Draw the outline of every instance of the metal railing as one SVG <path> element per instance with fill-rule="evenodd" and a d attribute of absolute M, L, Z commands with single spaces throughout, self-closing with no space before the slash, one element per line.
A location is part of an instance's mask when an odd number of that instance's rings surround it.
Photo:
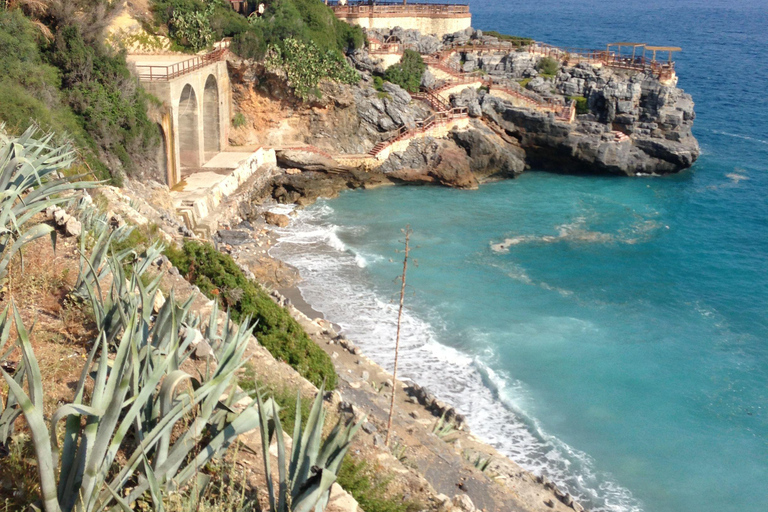
<path fill-rule="evenodd" d="M 229 41 L 224 40 L 218 43 L 216 49 L 204 55 L 196 56 L 187 60 L 168 65 L 149 65 L 137 64 L 136 68 L 138 76 L 141 81 L 169 81 L 193 72 L 211 64 L 222 60 L 229 48 Z"/>
<path fill-rule="evenodd" d="M 632 57 L 619 55 L 614 52 L 593 49 L 566 47 L 559 47 L 539 42 L 534 42 L 529 45 L 519 47 L 522 51 L 555 58 L 559 60 L 566 60 L 570 62 L 587 62 L 599 64 L 618 69 L 623 69 L 647 73 L 662 80 L 669 79 L 674 75 L 675 65 L 673 61 L 663 63 L 651 60 L 643 56 Z M 454 53 L 485 51 L 511 51 L 515 47 L 501 43 L 487 44 L 480 42 L 475 42 L 470 44 L 454 45 L 447 50 L 440 52 L 436 60 L 439 62 Z"/>
<path fill-rule="evenodd" d="M 368 154 L 376 156 L 380 153 L 387 147 L 399 141 L 424 133 L 437 126 L 458 119 L 468 118 L 468 109 L 465 107 L 455 107 L 441 112 L 437 112 L 422 120 L 417 121 L 415 127 L 410 128 L 403 124 L 398 128 L 389 132 L 386 140 L 377 144 Z"/>
<path fill-rule="evenodd" d="M 347 2 L 343 5 L 337 1 L 329 1 L 328 6 L 338 15 L 365 15 L 369 16 L 398 14 L 396 15 L 422 15 L 445 16 L 461 16 L 468 15 L 470 11 L 468 4 L 405 4 L 401 2 L 383 2 L 353 1 Z"/>

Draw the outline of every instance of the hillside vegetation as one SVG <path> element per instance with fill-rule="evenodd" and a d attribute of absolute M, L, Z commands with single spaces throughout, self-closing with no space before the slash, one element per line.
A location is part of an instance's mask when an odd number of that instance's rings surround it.
<path fill-rule="evenodd" d="M 261 60 L 266 59 L 270 71 L 282 70 L 297 96 L 304 100 L 320 95 L 317 86 L 320 81 L 326 79 L 344 83 L 357 83 L 360 77 L 347 63 L 344 57 L 345 52 L 363 46 L 365 39 L 361 28 L 338 20 L 330 9 L 319 0 L 278 0 L 268 3 L 263 16 L 252 15 L 246 18 L 234 12 L 227 1 L 221 0 L 205 3 L 199 0 L 155 0 L 153 4 L 154 18 L 159 30 L 166 31 L 177 47 L 190 51 L 198 51 L 225 37 L 233 37 L 231 51 L 243 58 Z"/>
<path fill-rule="evenodd" d="M 9 131 L 19 133 L 35 122 L 44 130 L 57 133 L 61 142 L 69 141 L 77 148 L 79 163 L 75 170 L 92 171 L 96 178 L 120 184 L 123 175 L 131 175 L 147 164 L 153 164 L 160 138 L 157 127 L 148 119 L 147 110 L 153 101 L 131 75 L 123 54 L 112 49 L 103 43 L 103 29 L 110 4 L 101 0 L 61 0 L 35 4 L 35 10 L 8 2 L 0 11 L 0 68 L 0 119 Z"/>

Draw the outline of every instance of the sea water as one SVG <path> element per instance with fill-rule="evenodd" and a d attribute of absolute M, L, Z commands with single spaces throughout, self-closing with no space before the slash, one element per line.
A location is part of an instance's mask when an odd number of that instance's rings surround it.
<path fill-rule="evenodd" d="M 693 169 L 671 177 L 637 178 L 586 177 L 529 172 L 514 180 L 484 185 L 476 192 L 430 187 L 395 187 L 348 193 L 301 211 L 273 253 L 301 269 L 303 296 L 382 365 L 391 369 L 405 225 L 413 230 L 399 373 L 424 385 L 467 415 L 471 430 L 529 470 L 548 476 L 595 510 L 665 512 L 768 511 L 768 101 L 768 8 L 764 2 L 630 0 L 623 2 L 474 0 L 473 25 L 561 45 L 597 47 L 620 39 L 684 47 L 676 58 L 681 87 L 695 96 L 697 116 L 694 132 L 702 146 L 702 156 Z"/>

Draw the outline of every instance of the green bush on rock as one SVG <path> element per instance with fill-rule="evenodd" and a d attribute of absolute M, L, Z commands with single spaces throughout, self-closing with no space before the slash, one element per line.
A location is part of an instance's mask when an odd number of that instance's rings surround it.
<path fill-rule="evenodd" d="M 267 68 L 273 71 L 282 70 L 286 73 L 289 85 L 293 87 L 297 96 L 306 101 L 311 95 L 320 96 L 317 86 L 322 79 L 328 79 L 343 83 L 352 84 L 357 83 L 360 79 L 359 74 L 348 65 L 346 61 L 335 52 L 330 50 L 324 51 L 312 42 L 305 42 L 291 38 L 286 40 L 280 45 L 274 45 L 270 48 L 266 61 Z"/>
<path fill-rule="evenodd" d="M 539 72 L 541 76 L 551 78 L 555 76 L 559 68 L 558 61 L 550 57 L 544 57 L 537 63 L 536 68 Z"/>
<path fill-rule="evenodd" d="M 234 321 L 239 322 L 250 316 L 257 323 L 254 331 L 258 340 L 274 356 L 285 361 L 316 386 L 320 386 L 325 380 L 327 389 L 334 389 L 338 380 L 330 357 L 308 337 L 299 324 L 282 308 L 273 302 L 264 290 L 246 277 L 231 257 L 218 252 L 211 244 L 194 242 L 186 242 L 180 249 L 172 247 L 166 249 L 165 254 L 187 279 L 198 287 L 209 298 L 216 299 L 225 307 L 229 308 Z"/>
<path fill-rule="evenodd" d="M 385 72 L 384 78 L 388 81 L 401 87 L 410 92 L 418 92 L 421 84 L 422 77 L 427 67 L 419 53 L 412 50 L 405 50 L 399 63 L 389 67 Z"/>
<path fill-rule="evenodd" d="M 501 41 L 511 43 L 517 47 L 527 46 L 533 43 L 535 41 L 533 39 L 525 37 L 509 35 L 500 33 L 496 31 L 483 31 L 483 35 L 488 36 L 495 37 Z"/>
<path fill-rule="evenodd" d="M 589 109 L 588 102 L 587 98 L 580 96 L 571 96 L 568 98 L 576 102 L 576 113 L 580 115 L 589 113 Z"/>

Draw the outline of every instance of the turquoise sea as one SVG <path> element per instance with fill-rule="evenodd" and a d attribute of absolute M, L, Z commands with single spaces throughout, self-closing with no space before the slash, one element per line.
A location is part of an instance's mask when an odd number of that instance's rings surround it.
<path fill-rule="evenodd" d="M 533 472 L 548 475 L 596 511 L 713 512 L 768 510 L 768 94 L 768 4 L 763 1 L 629 0 L 622 2 L 587 0 L 474 0 L 471 5 L 475 27 L 528 36 L 557 45 L 596 47 L 621 39 L 684 47 L 677 59 L 680 86 L 695 96 L 697 117 L 694 131 L 704 151 L 693 169 L 674 176 L 632 179 L 570 176 L 531 171 L 515 180 L 484 185 L 477 192 L 428 187 L 396 187 L 349 193 L 302 210 L 273 253 L 298 267 L 306 281 L 300 287 L 305 298 L 383 366 L 392 367 L 398 276 L 402 268 L 402 228 L 411 225 L 415 265 L 409 268 L 406 323 L 401 357 L 401 373 L 425 385 L 467 414 L 472 430 Z M 508 239 L 513 242 L 507 252 L 494 252 L 491 245 Z"/>

